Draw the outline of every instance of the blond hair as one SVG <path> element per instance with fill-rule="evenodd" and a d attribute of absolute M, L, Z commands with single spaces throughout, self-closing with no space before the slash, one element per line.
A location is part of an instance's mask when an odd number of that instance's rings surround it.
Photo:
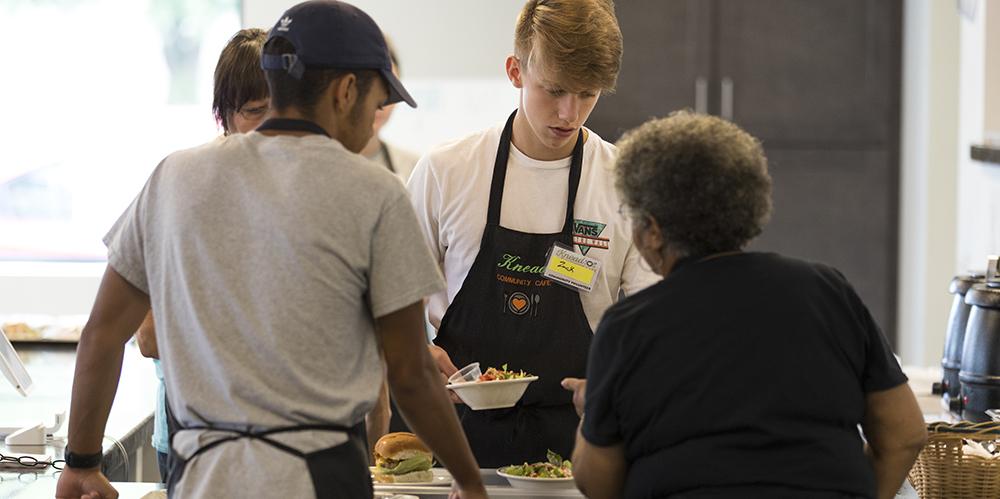
<path fill-rule="evenodd" d="M 600 89 L 606 93 L 614 90 L 621 63 L 623 49 L 622 36 L 615 13 L 612 0 L 530 0 L 524 5 L 516 24 L 515 55 L 522 63 L 522 67 L 538 71 L 573 91 Z"/>

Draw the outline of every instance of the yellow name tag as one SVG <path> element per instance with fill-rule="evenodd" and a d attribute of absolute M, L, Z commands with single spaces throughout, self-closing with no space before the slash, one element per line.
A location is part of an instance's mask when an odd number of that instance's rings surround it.
<path fill-rule="evenodd" d="M 601 261 L 579 254 L 558 243 L 549 251 L 543 275 L 547 278 L 570 288 L 588 292 L 592 290 L 601 268 Z"/>

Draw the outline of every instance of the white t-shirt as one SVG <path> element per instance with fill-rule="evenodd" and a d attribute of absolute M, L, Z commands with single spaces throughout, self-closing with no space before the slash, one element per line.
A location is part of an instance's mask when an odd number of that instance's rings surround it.
<path fill-rule="evenodd" d="M 184 426 L 199 424 L 201 419 L 226 427 L 263 427 L 332 423 L 353 426 L 373 407 L 383 378 L 383 365 L 374 329 L 375 318 L 390 314 L 444 288 L 435 260 L 420 241 L 422 237 L 405 189 L 391 173 L 346 150 L 338 141 L 322 136 L 268 136 L 256 133 L 234 134 L 199 147 L 171 154 L 158 166 L 139 195 L 106 236 L 110 266 L 132 284 L 150 295 L 170 406 Z M 312 497 L 313 490 L 304 461 L 255 440 L 244 439 L 227 443 L 198 456 L 189 465 L 177 492 L 183 497 L 233 497 L 239 491 L 281 490 L 286 497 Z M 274 435 L 276 439 L 307 453 L 346 441 L 344 433 L 305 432 Z M 211 439 L 209 433 L 186 431 L 177 433 L 172 446 L 184 457 Z"/>
<path fill-rule="evenodd" d="M 476 133 L 434 149 L 419 160 L 409 180 L 408 187 L 421 228 L 446 277 L 447 291 L 430 296 L 428 306 L 429 321 L 437 329 L 448 306 L 458 293 L 478 253 L 486 222 L 493 169 L 502 126 Z M 660 277 L 640 263 L 641 257 L 632 244 L 629 224 L 619 212 L 620 203 L 613 185 L 613 168 L 617 149 L 590 130 L 585 143 L 581 176 L 574 209 L 574 249 L 602 261 L 602 269 L 593 290 L 589 293 L 581 292 L 581 301 L 592 330 L 596 328 L 604 311 L 618 299 L 619 290 L 632 294 L 658 281 Z M 553 161 L 540 161 L 529 158 L 512 145 L 510 150 L 500 220 L 502 227 L 529 233 L 552 233 L 561 230 L 565 219 L 571 158 Z"/>

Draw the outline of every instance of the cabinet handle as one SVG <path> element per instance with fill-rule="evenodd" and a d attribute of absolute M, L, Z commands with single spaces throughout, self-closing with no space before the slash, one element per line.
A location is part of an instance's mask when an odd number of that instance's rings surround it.
<path fill-rule="evenodd" d="M 732 121 L 733 115 L 733 96 L 734 84 L 732 79 L 728 77 L 724 77 L 721 81 L 721 97 L 720 116 L 727 120 Z"/>
<path fill-rule="evenodd" d="M 700 76 L 696 78 L 695 85 L 695 112 L 701 114 L 706 114 L 707 112 L 708 97 L 707 93 L 708 89 L 708 80 L 704 77 Z"/>

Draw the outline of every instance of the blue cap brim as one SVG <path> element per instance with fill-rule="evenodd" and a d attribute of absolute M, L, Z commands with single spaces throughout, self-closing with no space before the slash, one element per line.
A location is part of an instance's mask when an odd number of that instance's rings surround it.
<path fill-rule="evenodd" d="M 390 70 L 378 69 L 387 83 L 389 96 L 385 104 L 394 104 L 402 101 L 407 103 L 411 108 L 417 108 L 416 102 L 396 76 Z"/>

